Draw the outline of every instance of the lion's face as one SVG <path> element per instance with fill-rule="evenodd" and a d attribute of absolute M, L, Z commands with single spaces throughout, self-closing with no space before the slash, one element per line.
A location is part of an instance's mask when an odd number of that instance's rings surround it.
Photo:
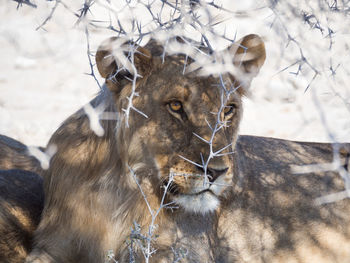
<path fill-rule="evenodd" d="M 137 83 L 136 88 L 137 93 L 132 102 L 137 111 L 133 110 L 127 120 L 125 115 L 121 113 L 117 131 L 120 146 L 124 149 L 121 153 L 127 156 L 125 160 L 134 173 L 150 181 L 155 193 L 161 198 L 167 185 L 167 199 L 174 202 L 187 211 L 204 213 L 215 210 L 220 205 L 220 198 L 228 188 L 232 187 L 233 165 L 232 155 L 237 136 L 238 128 L 242 112 L 241 97 L 243 93 L 236 88 L 240 85 L 229 73 L 221 77 L 207 76 L 198 76 L 195 72 L 184 74 L 183 56 L 178 55 L 166 57 L 164 61 L 159 57 L 146 56 L 148 68 Z M 129 97 L 132 91 L 132 83 L 123 81 L 122 88 L 118 89 L 115 80 L 106 82 L 115 95 L 115 102 L 118 112 L 122 113 L 129 106 Z"/>
<path fill-rule="evenodd" d="M 138 87 L 139 96 L 133 100 L 134 106 L 148 116 L 148 119 L 135 112 L 129 118 L 129 128 L 123 129 L 128 135 L 128 146 L 130 156 L 137 156 L 138 162 L 146 163 L 149 169 L 151 168 L 154 173 L 152 183 L 159 186 L 166 186 L 169 181 L 169 177 L 173 176 L 173 182 L 168 192 L 171 199 L 187 210 L 205 212 L 215 209 L 219 202 L 219 197 L 225 189 L 231 185 L 232 177 L 232 149 L 235 141 L 241 114 L 241 102 L 239 92 L 234 92 L 230 95 L 223 92 L 218 79 L 209 77 L 198 78 L 181 74 L 184 67 L 170 60 L 165 62 L 157 72 L 149 77 L 146 82 Z M 126 109 L 128 101 L 123 95 L 116 104 L 120 105 L 119 110 Z"/>

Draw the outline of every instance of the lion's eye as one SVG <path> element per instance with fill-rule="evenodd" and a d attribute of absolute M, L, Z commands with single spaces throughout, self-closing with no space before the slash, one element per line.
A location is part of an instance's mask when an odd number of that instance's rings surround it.
<path fill-rule="evenodd" d="M 182 103 L 179 101 L 173 101 L 169 103 L 169 108 L 174 112 L 179 113 L 182 109 Z"/>
<path fill-rule="evenodd" d="M 227 105 L 224 109 L 223 111 L 225 116 L 225 117 L 233 113 L 236 107 L 234 104 L 229 104 L 231 105 Z"/>

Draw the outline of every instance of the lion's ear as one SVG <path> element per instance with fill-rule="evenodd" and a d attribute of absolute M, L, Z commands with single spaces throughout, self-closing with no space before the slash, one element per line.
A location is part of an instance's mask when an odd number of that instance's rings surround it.
<path fill-rule="evenodd" d="M 251 34 L 244 37 L 230 46 L 229 50 L 233 55 L 234 61 L 233 61 L 236 66 L 240 67 L 243 72 L 248 74 L 252 78 L 256 76 L 264 63 L 266 57 L 265 46 L 263 40 L 259 36 L 254 34 Z"/>
<path fill-rule="evenodd" d="M 114 57 L 112 54 L 113 47 L 113 42 L 117 39 L 116 37 L 112 37 L 102 42 L 97 51 L 95 57 L 97 67 L 100 74 L 103 78 L 107 78 L 111 73 L 116 71 L 117 67 Z"/>
<path fill-rule="evenodd" d="M 141 47 L 134 43 L 121 38 L 113 37 L 104 41 L 99 47 L 96 53 L 95 57 L 98 70 L 101 76 L 107 80 L 110 80 L 116 82 L 120 81 L 126 78 L 132 79 L 136 73 L 138 77 L 141 77 L 148 72 L 151 68 L 152 59 L 151 52 L 146 49 Z"/>

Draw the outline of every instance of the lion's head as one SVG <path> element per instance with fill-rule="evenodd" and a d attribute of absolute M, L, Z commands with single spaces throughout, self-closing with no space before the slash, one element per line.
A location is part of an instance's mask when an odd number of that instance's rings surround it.
<path fill-rule="evenodd" d="M 167 198 L 188 211 L 203 213 L 214 210 L 219 206 L 220 198 L 228 187 L 232 186 L 233 164 L 232 156 L 242 113 L 242 105 L 241 98 L 265 60 L 265 51 L 263 41 L 257 35 L 248 35 L 222 52 L 213 54 L 208 50 L 187 43 L 187 40 L 172 39 L 165 48 L 152 40 L 143 48 L 116 38 L 109 39 L 101 45 L 96 55 L 96 61 L 100 73 L 106 80 L 106 85 L 112 93 L 120 120 L 117 129 L 118 146 L 124 159 L 125 165 L 142 180 L 147 178 L 160 198 L 164 187 L 169 186 Z"/>

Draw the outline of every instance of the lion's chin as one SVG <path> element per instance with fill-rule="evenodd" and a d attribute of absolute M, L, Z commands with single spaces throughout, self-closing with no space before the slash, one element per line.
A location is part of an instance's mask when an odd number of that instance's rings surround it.
<path fill-rule="evenodd" d="M 218 207 L 220 203 L 219 199 L 210 191 L 205 191 L 200 194 L 192 195 L 180 194 L 174 197 L 173 196 L 173 201 L 188 212 L 200 213 L 203 214 L 215 211 Z"/>

